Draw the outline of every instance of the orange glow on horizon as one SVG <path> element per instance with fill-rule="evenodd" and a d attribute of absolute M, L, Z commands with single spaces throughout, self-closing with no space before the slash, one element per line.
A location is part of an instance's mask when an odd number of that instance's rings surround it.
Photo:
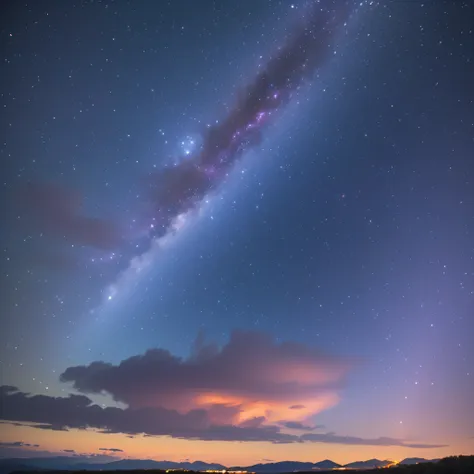
<path fill-rule="evenodd" d="M 138 436 L 130 438 L 123 434 L 105 434 L 92 430 L 72 430 L 67 432 L 36 429 L 32 427 L 0 424 L 0 437 L 3 442 L 14 442 L 20 440 L 26 443 L 39 444 L 39 449 L 29 451 L 33 457 L 37 451 L 49 451 L 53 455 L 64 454 L 63 449 L 74 449 L 77 454 L 104 454 L 97 449 L 105 444 L 124 450 L 116 457 L 125 458 L 167 460 L 179 462 L 187 459 L 218 463 L 228 466 L 246 466 L 261 462 L 263 458 L 268 458 L 275 462 L 287 460 L 296 460 L 306 462 L 316 462 L 325 459 L 331 459 L 336 462 L 342 464 L 365 459 L 403 459 L 409 457 L 439 458 L 454 455 L 471 455 L 474 447 L 472 440 L 466 439 L 452 440 L 448 447 L 425 450 L 418 450 L 397 446 L 355 446 L 338 444 L 310 443 L 274 444 L 267 442 L 246 442 L 206 441 L 179 439 L 168 437 L 150 437 Z"/>

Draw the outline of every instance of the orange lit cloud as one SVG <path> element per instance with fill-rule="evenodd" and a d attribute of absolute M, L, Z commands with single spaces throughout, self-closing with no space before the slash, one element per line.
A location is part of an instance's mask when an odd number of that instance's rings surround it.
<path fill-rule="evenodd" d="M 285 400 L 270 399 L 266 400 L 257 400 L 250 397 L 221 394 L 201 394 L 194 399 L 195 405 L 209 410 L 211 414 L 218 407 L 225 407 L 229 409 L 229 415 L 232 415 L 231 420 L 235 423 L 239 424 L 257 418 L 264 418 L 267 422 L 276 423 L 282 420 L 303 421 L 312 416 L 320 412 L 337 404 L 339 400 L 339 396 L 334 392 L 329 391 L 326 393 L 319 393 L 317 397 L 299 400 L 303 407 L 299 410 L 292 409 Z M 237 413 L 231 413 L 234 408 Z"/>
<path fill-rule="evenodd" d="M 205 409 L 211 423 L 220 424 L 238 424 L 256 418 L 264 418 L 267 423 L 275 423 L 281 420 L 302 421 L 338 403 L 339 397 L 338 392 L 351 365 L 346 360 L 322 354 L 314 349 L 291 343 L 277 343 L 269 337 L 258 333 L 234 332 L 226 346 L 219 348 L 198 341 L 191 357 L 183 359 L 174 356 L 165 350 L 155 349 L 123 361 L 118 366 L 98 361 L 89 365 L 69 368 L 61 375 L 61 381 L 73 383 L 74 388 L 84 393 L 108 393 L 116 400 L 124 403 L 132 408 L 159 407 L 185 414 L 191 410 Z M 293 406 L 301 406 L 297 411 Z"/>

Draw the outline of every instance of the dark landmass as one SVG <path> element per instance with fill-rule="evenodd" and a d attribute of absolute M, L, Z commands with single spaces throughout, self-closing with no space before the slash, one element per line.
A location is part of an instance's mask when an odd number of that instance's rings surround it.
<path fill-rule="evenodd" d="M 415 464 L 430 462 L 437 462 L 441 459 L 435 459 L 429 460 L 422 458 L 407 458 L 403 460 L 398 464 L 404 465 Z"/>
<path fill-rule="evenodd" d="M 347 464 L 343 466 L 348 469 L 354 469 L 361 470 L 366 469 L 383 468 L 388 467 L 393 464 L 393 461 L 387 460 L 370 459 L 366 461 L 358 461 Z"/>
<path fill-rule="evenodd" d="M 228 469 L 232 471 L 243 471 L 261 473 L 272 473 L 295 472 L 318 470 L 329 470 L 342 466 L 330 460 L 325 460 L 316 463 L 292 461 L 286 461 L 271 463 L 257 464 L 249 466 L 235 466 Z"/>
<path fill-rule="evenodd" d="M 225 471 L 229 473 L 251 473 L 292 474 L 296 472 L 300 474 L 315 474 L 334 473 L 334 471 L 355 471 L 359 474 L 373 474 L 374 469 L 389 469 L 391 474 L 474 474 L 474 456 L 457 456 L 449 457 L 438 460 L 428 460 L 421 458 L 408 458 L 398 462 L 374 459 L 355 462 L 342 466 L 330 460 L 326 460 L 316 463 L 310 463 L 291 461 L 285 461 L 276 463 L 258 464 L 252 466 L 228 468 L 219 464 L 206 463 L 201 461 L 180 463 L 168 461 L 138 460 L 122 460 L 105 463 L 94 463 L 74 462 L 74 458 L 62 457 L 52 458 L 36 458 L 0 459 L 0 474 L 31 474 L 37 472 L 43 474 L 67 474 L 87 471 L 87 474 L 98 474 L 104 471 L 132 474 L 143 474 L 143 470 L 150 474 L 179 474 L 183 473 L 192 474 L 208 473 Z"/>
<path fill-rule="evenodd" d="M 337 471 L 344 470 L 356 470 L 358 474 L 373 474 L 374 469 L 378 470 L 382 469 L 389 470 L 390 474 L 474 474 L 474 456 L 453 456 L 438 460 L 428 461 L 421 458 L 408 458 L 398 463 L 392 463 L 385 466 L 361 469 L 347 467 L 345 466 L 329 471 L 317 471 L 321 474 Z M 361 465 L 366 463 L 370 463 L 374 464 L 374 461 L 385 463 L 389 461 L 370 460 L 365 462 L 355 463 L 349 463 L 352 465 L 356 464 Z M 299 472 L 299 474 L 314 474 L 315 470 L 310 470 L 303 472 Z"/>

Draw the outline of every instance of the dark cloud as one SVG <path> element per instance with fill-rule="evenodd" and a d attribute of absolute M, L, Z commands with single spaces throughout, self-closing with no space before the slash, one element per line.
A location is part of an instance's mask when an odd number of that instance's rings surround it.
<path fill-rule="evenodd" d="M 34 427 L 38 429 L 56 431 L 67 431 L 65 427 L 55 424 L 36 424 Z"/>
<path fill-rule="evenodd" d="M 205 130 L 202 145 L 198 153 L 191 159 L 187 158 L 176 164 L 165 168 L 153 174 L 149 182 L 152 206 L 166 229 L 174 217 L 189 210 L 220 184 L 234 164 L 242 155 L 244 151 L 260 143 L 265 125 L 278 110 L 288 102 L 305 80 L 313 76 L 314 72 L 324 64 L 332 51 L 330 47 L 339 28 L 349 16 L 352 2 L 342 0 L 335 3 L 325 1 L 307 15 L 307 21 L 296 29 L 256 78 L 240 93 L 237 101 L 233 108 L 223 120 Z"/>
<path fill-rule="evenodd" d="M 263 415 L 259 417 L 255 417 L 245 420 L 239 424 L 240 427 L 247 428 L 256 428 L 260 426 L 264 423 L 265 423 L 266 419 Z"/>
<path fill-rule="evenodd" d="M 12 458 L 19 459 L 27 459 L 31 462 L 38 461 L 40 465 L 46 468 L 54 469 L 58 469 L 58 463 L 63 465 L 63 460 L 70 460 L 74 459 L 74 462 L 109 462 L 117 460 L 117 457 L 111 454 L 101 453 L 78 453 L 77 451 L 70 449 L 52 451 L 36 449 L 41 445 L 18 442 L 9 443 L 7 442 L 0 442 L 0 459 Z M 11 426 L 15 423 L 5 422 Z M 25 424 L 22 426 L 29 426 L 29 424 Z M 22 443 L 21 447 L 18 443 Z M 28 448 L 35 448 L 34 450 Z"/>
<path fill-rule="evenodd" d="M 99 448 L 100 451 L 118 452 L 125 452 L 121 449 L 117 448 Z"/>
<path fill-rule="evenodd" d="M 332 433 L 319 434 L 310 433 L 301 436 L 301 440 L 305 441 L 336 444 L 355 445 L 387 446 L 400 446 L 410 448 L 425 449 L 446 447 L 449 445 L 441 444 L 427 444 L 406 442 L 400 439 L 384 437 L 369 439 L 351 436 L 342 436 Z"/>
<path fill-rule="evenodd" d="M 324 428 L 324 425 L 310 425 L 306 424 L 296 421 L 284 421 L 280 423 L 283 427 L 290 429 L 296 430 L 311 431 Z"/>
<path fill-rule="evenodd" d="M 78 193 L 51 183 L 29 183 L 20 189 L 17 197 L 18 203 L 24 217 L 23 222 L 34 224 L 40 231 L 53 236 L 59 239 L 63 239 L 68 243 L 83 246 L 88 246 L 106 250 L 114 248 L 120 244 L 120 231 L 113 222 L 95 217 L 87 216 L 84 212 L 82 198 Z"/>
<path fill-rule="evenodd" d="M 94 404 L 88 397 L 81 395 L 71 395 L 57 398 L 44 395 L 31 395 L 18 391 L 15 387 L 7 386 L 1 386 L 0 393 L 3 403 L 1 416 L 5 420 L 20 421 L 55 426 L 60 426 L 64 429 L 79 429 L 94 428 L 106 433 L 145 434 L 152 436 L 167 435 L 177 438 L 211 440 L 227 440 L 250 441 L 255 440 L 279 442 L 295 442 L 298 438 L 278 432 L 279 428 L 275 426 L 266 426 L 262 428 L 243 428 L 236 426 L 212 426 L 205 410 L 193 410 L 185 414 L 181 414 L 173 410 L 168 410 L 161 408 L 122 409 L 114 407 L 108 407 L 104 408 Z"/>
<path fill-rule="evenodd" d="M 269 425 L 261 425 L 257 427 L 247 427 L 228 425 L 217 426 L 212 424 L 208 429 L 200 433 L 197 433 L 188 437 L 190 439 L 206 440 L 211 441 L 217 440 L 224 441 L 238 441 L 257 442 L 266 441 L 274 443 L 288 443 L 303 442 L 299 437 L 281 432 L 279 426 Z"/>
<path fill-rule="evenodd" d="M 4 448 L 7 447 L 19 448 L 20 447 L 31 447 L 36 448 L 40 446 L 39 444 L 34 444 L 26 443 L 22 441 L 17 441 L 13 442 L 0 442 L 0 447 Z"/>
<path fill-rule="evenodd" d="M 8 424 L 12 426 L 16 426 L 20 427 L 25 426 L 29 426 L 29 424 L 27 423 L 20 423 L 16 422 L 4 421 L 0 420 L 0 424 Z"/>
<path fill-rule="evenodd" d="M 88 427 L 95 428 L 107 432 L 135 434 L 144 433 L 155 435 L 162 435 L 204 429 L 209 425 L 205 410 L 195 410 L 183 415 L 175 411 L 161 408 L 123 409 L 112 407 L 103 408 L 93 404 L 89 398 L 82 395 L 71 395 L 61 398 L 56 398 L 43 395 L 29 395 L 19 391 L 14 387 L 1 387 L 0 393 L 3 404 L 1 417 L 6 420 L 40 423 L 42 428 L 49 426 L 53 427 L 84 429 Z"/>
<path fill-rule="evenodd" d="M 305 409 L 305 406 L 300 404 L 296 404 L 298 405 L 293 405 L 289 407 L 290 409 L 294 410 L 298 410 Z"/>

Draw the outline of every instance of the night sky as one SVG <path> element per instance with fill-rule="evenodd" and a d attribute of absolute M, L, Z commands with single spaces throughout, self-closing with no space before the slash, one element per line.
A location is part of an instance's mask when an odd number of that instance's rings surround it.
<path fill-rule="evenodd" d="M 284 460 L 346 462 L 370 458 L 437 457 L 474 452 L 474 3 L 469 1 L 391 1 L 354 3 L 344 0 L 314 2 L 253 0 L 55 1 L 1 3 L 1 200 L 2 204 L 1 329 L 0 455 L 10 457 L 67 454 L 220 462 L 229 465 Z"/>

